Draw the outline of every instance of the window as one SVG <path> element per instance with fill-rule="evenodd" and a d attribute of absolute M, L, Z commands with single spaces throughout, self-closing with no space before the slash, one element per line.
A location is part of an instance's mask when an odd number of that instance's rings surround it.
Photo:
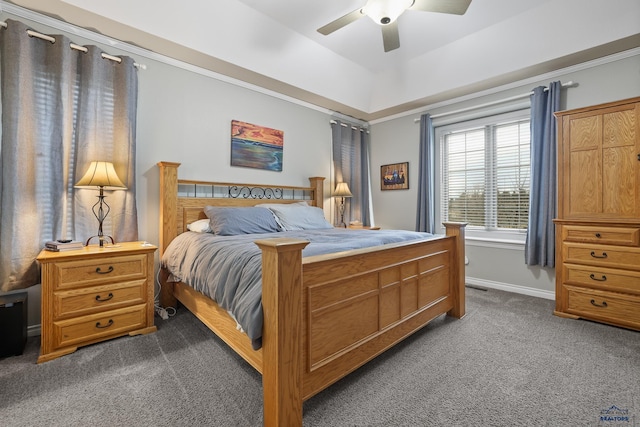
<path fill-rule="evenodd" d="M 489 232 L 521 232 L 526 230 L 528 221 L 530 173 L 530 121 L 527 113 L 524 118 L 520 112 L 519 117 L 504 115 L 450 125 L 438 130 L 437 135 L 440 142 L 440 196 L 441 216 L 444 221 L 459 221 L 468 222 L 470 230 Z"/>

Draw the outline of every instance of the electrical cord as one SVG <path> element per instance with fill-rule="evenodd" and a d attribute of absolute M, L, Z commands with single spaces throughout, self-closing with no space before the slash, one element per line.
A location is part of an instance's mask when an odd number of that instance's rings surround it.
<path fill-rule="evenodd" d="M 159 279 L 160 267 L 156 273 L 155 282 L 157 285 L 157 292 L 154 297 L 154 307 L 156 314 L 164 320 L 166 320 L 170 317 L 174 316 L 176 313 L 176 309 L 173 307 L 162 307 L 160 304 L 160 299 L 161 283 Z"/>

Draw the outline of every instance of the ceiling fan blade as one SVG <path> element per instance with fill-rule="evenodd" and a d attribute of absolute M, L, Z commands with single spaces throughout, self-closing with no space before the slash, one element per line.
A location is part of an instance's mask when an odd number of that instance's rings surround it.
<path fill-rule="evenodd" d="M 360 8 L 341 17 L 318 29 L 317 31 L 323 35 L 327 35 L 357 20 L 365 15 L 361 12 Z"/>
<path fill-rule="evenodd" d="M 383 39 L 384 51 L 387 52 L 396 49 L 400 47 L 399 33 L 398 29 L 397 20 L 389 24 L 381 26 Z"/>
<path fill-rule="evenodd" d="M 414 4 L 408 9 L 422 11 L 444 13 L 462 15 L 466 12 L 472 0 L 415 0 Z"/>

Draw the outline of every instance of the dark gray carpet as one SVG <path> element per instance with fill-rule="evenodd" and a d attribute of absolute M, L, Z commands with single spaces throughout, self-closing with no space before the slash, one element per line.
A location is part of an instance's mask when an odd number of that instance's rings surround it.
<path fill-rule="evenodd" d="M 495 290 L 486 291 L 467 289 L 467 316 L 462 320 L 440 317 L 420 332 L 305 403 L 303 423 L 307 426 L 640 426 L 640 333 L 590 322 L 562 319 L 552 315 L 554 302 Z M 159 332 L 145 336 L 127 337 L 85 347 L 72 354 L 38 366 L 39 337 L 29 339 L 24 355 L 0 359 L 0 426 L 258 426 L 262 424 L 261 377 L 184 309 L 168 321 L 156 320 Z"/>

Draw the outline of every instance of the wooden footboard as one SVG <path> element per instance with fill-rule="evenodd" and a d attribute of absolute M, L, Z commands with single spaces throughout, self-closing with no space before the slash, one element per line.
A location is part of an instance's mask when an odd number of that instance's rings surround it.
<path fill-rule="evenodd" d="M 278 238 L 260 240 L 255 243 L 262 249 L 262 302 L 264 315 L 263 346 L 259 351 L 252 350 L 248 337 L 235 329 L 235 321 L 213 301 L 183 283 L 171 284 L 163 270 L 161 277 L 161 296 L 163 304 L 172 305 L 178 300 L 263 375 L 264 403 L 264 425 L 269 426 L 302 426 L 302 402 L 324 389 L 444 313 L 460 319 L 465 313 L 464 260 L 464 223 L 445 223 L 447 236 L 427 241 L 401 243 L 325 255 L 302 258 L 302 251 L 308 242 L 294 239 Z M 177 192 L 177 163 L 161 162 L 161 217 L 163 225 L 161 252 L 183 228 L 188 218 L 197 219 L 204 202 L 188 199 L 179 206 Z M 321 178 L 312 178 L 312 185 L 315 189 L 313 203 L 322 207 Z"/>
<path fill-rule="evenodd" d="M 300 258 L 295 254 L 305 246 L 305 242 L 270 239 L 256 242 L 263 250 L 263 304 L 265 323 L 263 346 L 264 421 L 267 426 L 302 425 L 302 402 L 327 387 L 427 324 L 436 317 L 445 313 L 458 318 L 464 316 L 464 224 L 447 223 L 447 237 L 429 241 L 389 245 L 337 254 Z"/>

